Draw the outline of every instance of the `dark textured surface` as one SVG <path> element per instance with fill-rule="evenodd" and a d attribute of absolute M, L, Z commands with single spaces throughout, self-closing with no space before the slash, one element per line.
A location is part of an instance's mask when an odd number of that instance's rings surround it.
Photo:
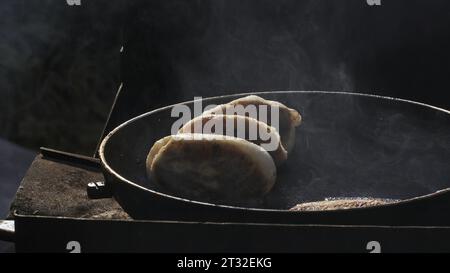
<path fill-rule="evenodd" d="M 82 1 L 81 7 L 69 7 L 65 1 L 47 0 L 4 0 L 0 9 L 0 85 L 0 128 L 0 136 L 27 147 L 35 149 L 44 146 L 85 154 L 92 155 L 119 83 L 119 54 L 120 44 L 119 40 L 120 16 L 122 1 Z"/>
<path fill-rule="evenodd" d="M 86 185 L 90 182 L 98 181 L 103 179 L 102 174 L 97 170 L 92 170 L 84 168 L 80 166 L 73 166 L 50 160 L 43 159 L 41 155 L 38 155 L 31 166 L 18 191 L 11 210 L 19 214 L 29 215 L 52 216 L 104 219 L 128 219 L 128 216 L 115 201 L 111 198 L 92 200 L 87 197 L 86 189 Z"/>

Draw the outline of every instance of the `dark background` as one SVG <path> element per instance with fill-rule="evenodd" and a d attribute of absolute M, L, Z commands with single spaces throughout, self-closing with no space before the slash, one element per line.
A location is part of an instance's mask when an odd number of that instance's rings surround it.
<path fill-rule="evenodd" d="M 1 114 L 0 119 L 1 137 L 35 150 L 42 146 L 52 147 L 92 155 L 119 81 L 119 30 L 122 22 L 116 20 L 118 13 L 122 12 L 118 4 L 109 5 L 109 1 L 84 1 L 80 7 L 69 7 L 65 1 L 51 0 L 8 0 L 2 2 L 0 8 L 0 88 L 2 96 L 0 103 Z"/>
<path fill-rule="evenodd" d="M 181 1 L 133 2 L 125 16 L 124 38 L 125 50 L 122 74 L 127 92 L 133 95 L 133 101 L 149 102 L 148 106 L 142 108 L 136 105 L 134 115 L 154 107 L 183 100 L 192 100 L 194 95 L 208 96 L 247 91 L 284 90 L 328 90 L 372 93 L 411 99 L 450 109 L 450 98 L 448 76 L 450 69 L 450 2 L 442 0 L 425 1 L 411 0 L 382 1 L 382 6 L 370 6 L 363 0 L 330 1 L 324 0 L 297 1 L 293 0 L 256 0 L 236 1 L 216 0 L 212 1 Z"/>
<path fill-rule="evenodd" d="M 124 82 L 122 108 L 128 110 L 122 120 L 157 107 L 185 100 L 192 100 L 194 96 L 209 96 L 239 92 L 281 90 L 327 90 L 371 93 L 415 100 L 450 109 L 449 75 L 450 71 L 450 0 L 381 0 L 382 6 L 370 6 L 363 0 L 163 0 L 154 1 L 98 0 L 93 1 L 81 0 L 81 6 L 70 6 L 63 0 L 3 0 L 0 6 L 0 216 L 4 214 L 17 186 L 39 147 L 43 146 L 90 155 L 94 153 L 119 84 Z M 122 57 L 118 50 L 124 45 Z"/>
<path fill-rule="evenodd" d="M 330 1 L 326 0 L 262 0 L 228 1 L 224 0 L 166 1 L 81 1 L 81 6 L 68 6 L 65 1 L 49 0 L 10 0 L 2 2 L 0 9 L 0 81 L 1 137 L 32 149 L 45 146 L 92 155 L 122 76 L 125 91 L 135 101 L 146 102 L 145 108 L 129 102 L 130 116 L 169 103 L 190 99 L 195 95 L 208 96 L 238 92 L 274 90 L 330 90 L 373 93 L 421 101 L 450 109 L 449 77 L 450 67 L 450 2 L 443 0 L 422 1 L 418 0 L 382 1 L 382 6 L 370 6 L 363 0 Z M 119 50 L 122 44 L 125 48 L 121 67 Z"/>

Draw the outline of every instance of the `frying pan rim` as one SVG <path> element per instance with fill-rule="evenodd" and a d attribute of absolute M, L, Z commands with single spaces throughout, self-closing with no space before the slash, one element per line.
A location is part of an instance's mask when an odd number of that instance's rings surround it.
<path fill-rule="evenodd" d="M 203 206 L 214 207 L 247 211 L 269 212 L 292 213 L 301 213 L 305 214 L 322 212 L 324 211 L 292 211 L 284 209 L 272 209 L 232 206 L 198 201 L 179 197 L 157 191 L 144 187 L 125 178 L 119 174 L 109 165 L 104 153 L 105 148 L 110 138 L 119 130 L 142 118 L 155 113 L 170 109 L 177 105 L 184 105 L 192 103 L 198 100 L 191 100 L 170 105 L 146 112 L 130 119 L 120 124 L 105 136 L 99 147 L 99 154 L 101 163 L 104 169 L 114 176 L 119 181 L 141 190 L 166 198 Z M 391 97 L 365 93 L 360 93 L 341 91 L 262 91 L 260 92 L 248 92 L 210 97 L 201 99 L 202 102 L 210 100 L 232 98 L 242 96 L 271 94 L 296 94 L 294 93 L 309 94 L 339 95 L 354 96 L 358 96 L 392 101 L 411 104 L 435 110 L 450 115 L 450 111 L 445 109 L 428 104 L 405 99 Z M 366 207 L 342 209 L 333 209 L 324 212 L 358 211 L 376 208 L 397 206 L 421 200 L 428 199 L 440 194 L 450 192 L 450 188 L 445 188 L 435 192 L 419 196 L 401 200 L 390 203 Z"/>

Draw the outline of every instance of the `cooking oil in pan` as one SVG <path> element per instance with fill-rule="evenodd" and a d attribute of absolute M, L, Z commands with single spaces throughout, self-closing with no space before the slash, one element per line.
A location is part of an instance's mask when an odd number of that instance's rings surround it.
<path fill-rule="evenodd" d="M 322 201 L 310 202 L 298 204 L 290 209 L 292 211 L 322 211 L 333 210 L 348 209 L 357 208 L 370 207 L 388 204 L 397 202 L 400 200 L 390 199 L 377 198 L 359 197 L 329 197 Z"/>

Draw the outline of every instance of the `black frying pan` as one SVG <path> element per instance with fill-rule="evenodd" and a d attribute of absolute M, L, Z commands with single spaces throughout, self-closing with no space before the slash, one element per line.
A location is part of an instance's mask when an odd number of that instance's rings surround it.
<path fill-rule="evenodd" d="M 171 125 L 178 119 L 170 116 L 173 105 L 152 111 L 125 122 L 107 135 L 101 144 L 99 152 L 106 180 L 118 202 L 135 219 L 203 221 L 325 224 L 427 225 L 450 225 L 450 165 L 450 111 L 415 102 L 378 96 L 332 92 L 307 92 L 287 91 L 254 93 L 266 99 L 279 101 L 300 111 L 303 117 L 303 124 L 298 128 L 295 150 L 289 156 L 288 162 L 279 171 L 276 185 L 260 207 L 250 208 L 225 206 L 183 199 L 156 191 L 146 177 L 145 162 L 148 151 L 155 141 L 170 134 Z M 314 212 L 293 212 L 287 210 L 298 203 L 322 200 L 328 197 L 365 197 L 399 199 L 396 203 L 368 208 Z M 225 103 L 248 94 L 235 95 L 203 99 L 203 105 Z M 192 108 L 193 102 L 184 103 Z"/>

